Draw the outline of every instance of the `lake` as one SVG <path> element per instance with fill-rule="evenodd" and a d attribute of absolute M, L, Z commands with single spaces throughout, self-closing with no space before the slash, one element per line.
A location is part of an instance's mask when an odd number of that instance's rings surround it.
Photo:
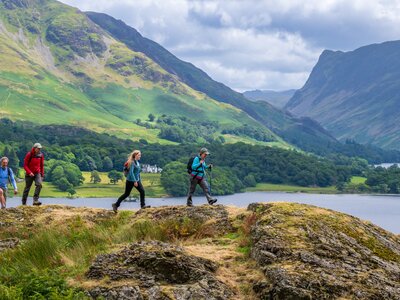
<path fill-rule="evenodd" d="M 245 207 L 249 204 L 255 202 L 270 202 L 281 201 L 303 203 L 331 209 L 349 214 L 371 222 L 385 229 L 400 235 L 400 195 L 370 195 L 348 194 L 317 194 L 295 193 L 273 192 L 248 192 L 231 195 L 218 197 L 218 204 Z M 54 198 L 41 198 L 42 204 L 60 204 L 80 207 L 84 206 L 89 207 L 111 209 L 111 203 L 115 202 L 116 198 L 80 198 L 76 199 Z M 146 204 L 153 206 L 178 205 L 184 205 L 186 202 L 186 197 L 174 197 L 172 198 L 150 198 L 146 199 Z M 137 202 L 123 202 L 120 209 L 139 209 L 139 203 Z M 8 199 L 7 207 L 13 207 L 20 205 L 20 197 L 14 197 Z M 194 197 L 193 201 L 195 205 L 206 204 L 205 197 Z M 28 204 L 32 204 L 32 199 L 29 197 Z"/>
<path fill-rule="evenodd" d="M 384 163 L 380 164 L 377 164 L 373 166 L 375 167 L 379 167 L 388 168 L 394 165 L 396 165 L 400 166 L 400 163 Z"/>

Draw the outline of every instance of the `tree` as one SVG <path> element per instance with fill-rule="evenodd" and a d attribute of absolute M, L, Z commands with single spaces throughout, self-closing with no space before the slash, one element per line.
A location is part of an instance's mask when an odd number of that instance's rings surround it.
<path fill-rule="evenodd" d="M 95 183 L 99 183 L 101 182 L 101 178 L 98 171 L 95 170 L 91 172 L 91 177 L 90 182 Z"/>
<path fill-rule="evenodd" d="M 113 170 L 108 173 L 108 178 L 110 179 L 110 183 L 116 184 L 119 181 L 123 179 L 123 177 L 122 173 L 115 170 Z"/>
<path fill-rule="evenodd" d="M 107 172 L 112 170 L 113 168 L 113 163 L 111 159 L 109 158 L 111 157 L 106 156 L 105 158 L 104 156 L 103 163 L 103 170 Z"/>
<path fill-rule="evenodd" d="M 56 185 L 58 189 L 62 191 L 66 191 L 72 189 L 73 187 L 71 183 L 70 184 L 66 178 L 61 178 L 56 181 L 52 182 Z"/>
<path fill-rule="evenodd" d="M 155 114 L 154 116 L 151 112 L 148 116 L 148 120 L 151 122 L 153 122 L 155 119 Z"/>
<path fill-rule="evenodd" d="M 255 178 L 254 175 L 250 174 L 246 176 L 245 176 L 243 180 L 243 183 L 248 187 L 252 187 L 256 186 L 257 183 Z"/>
<path fill-rule="evenodd" d="M 17 154 L 12 147 L 5 147 L 4 152 L 4 156 L 6 156 L 9 160 L 8 166 L 16 173 L 14 174 L 18 174 L 18 170 L 20 161 L 17 155 Z"/>
<path fill-rule="evenodd" d="M 47 177 L 46 175 L 47 180 L 57 186 L 61 191 L 65 191 L 81 184 L 82 184 L 84 179 L 80 170 L 77 165 L 69 162 L 65 161 L 50 159 L 45 165 L 46 171 Z"/>
<path fill-rule="evenodd" d="M 70 199 L 74 198 L 74 196 L 76 193 L 75 189 L 71 188 L 67 190 L 68 194 L 67 198 L 72 198 Z"/>
<path fill-rule="evenodd" d="M 189 182 L 185 164 L 180 162 L 171 162 L 164 166 L 161 176 L 161 183 L 169 195 L 174 196 L 183 196 L 187 195 Z"/>

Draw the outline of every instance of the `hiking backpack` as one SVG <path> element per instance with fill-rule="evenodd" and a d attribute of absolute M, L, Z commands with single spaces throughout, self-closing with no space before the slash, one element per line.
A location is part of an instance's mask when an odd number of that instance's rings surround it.
<path fill-rule="evenodd" d="M 196 171 L 197 173 L 198 169 L 196 170 L 192 170 L 192 168 L 193 162 L 196 157 L 199 157 L 197 156 L 193 156 L 195 157 L 190 157 L 190 158 L 187 164 L 187 171 L 190 175 L 193 171 Z M 199 168 L 202 166 L 200 165 L 198 168 Z M 199 171 L 198 173 L 200 173 Z"/>
<path fill-rule="evenodd" d="M 129 173 L 130 169 L 128 165 L 128 161 L 127 160 L 124 164 L 123 171 L 124 176 L 127 177 Z"/>
<path fill-rule="evenodd" d="M 12 184 L 11 179 L 11 170 L 8 166 L 7 168 L 8 176 L 8 181 L 10 185 Z"/>

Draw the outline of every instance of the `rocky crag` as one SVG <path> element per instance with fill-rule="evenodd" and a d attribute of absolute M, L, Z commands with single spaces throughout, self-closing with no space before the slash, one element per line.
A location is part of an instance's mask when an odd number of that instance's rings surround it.
<path fill-rule="evenodd" d="M 54 246 L 54 253 L 48 251 L 49 263 L 61 270 L 67 283 L 81 293 L 81 297 L 92 299 L 400 299 L 400 238 L 370 223 L 348 215 L 312 206 L 289 203 L 256 204 L 249 205 L 248 210 L 223 206 L 175 207 L 161 207 L 135 212 L 121 211 L 117 216 L 105 210 L 59 206 L 24 207 L 0 211 L 0 248 L 1 254 L 0 264 L 9 264 L 11 268 L 16 266 L 12 261 L 3 259 L 21 256 L 25 248 L 44 239 L 41 235 L 47 229 L 46 238 L 53 229 L 58 242 Z M 11 288 L 11 283 L 5 283 L 7 289 Z"/>

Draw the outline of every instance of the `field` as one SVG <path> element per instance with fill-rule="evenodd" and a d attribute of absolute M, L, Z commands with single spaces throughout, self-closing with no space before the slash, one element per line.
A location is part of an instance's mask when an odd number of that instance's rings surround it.
<path fill-rule="evenodd" d="M 358 184 L 365 183 L 365 182 L 367 178 L 365 177 L 357 176 L 353 176 L 351 180 L 351 183 L 356 184 Z"/>

